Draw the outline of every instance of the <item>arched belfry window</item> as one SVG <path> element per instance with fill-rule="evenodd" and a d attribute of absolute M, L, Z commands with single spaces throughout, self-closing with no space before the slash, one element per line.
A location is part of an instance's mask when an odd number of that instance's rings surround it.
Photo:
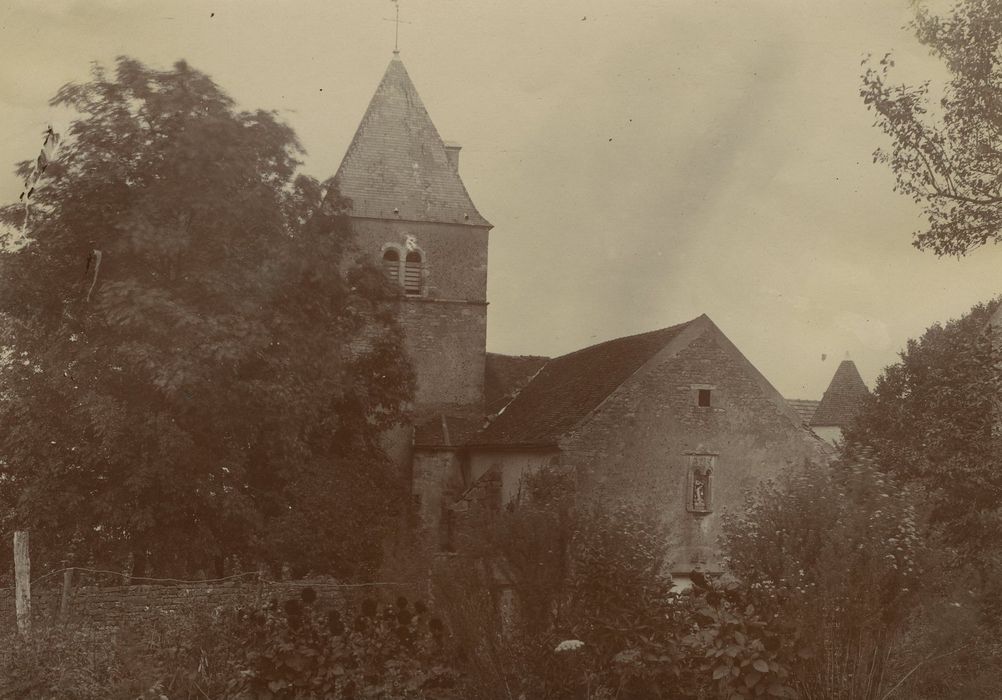
<path fill-rule="evenodd" d="M 389 281 L 395 284 L 399 284 L 400 280 L 400 259 L 399 252 L 393 248 L 388 248 L 383 254 L 382 262 L 384 271 Z"/>
<path fill-rule="evenodd" d="M 420 295 L 422 290 L 422 254 L 418 251 L 410 251 L 406 254 L 404 269 L 404 286 L 405 294 L 410 295 Z"/>

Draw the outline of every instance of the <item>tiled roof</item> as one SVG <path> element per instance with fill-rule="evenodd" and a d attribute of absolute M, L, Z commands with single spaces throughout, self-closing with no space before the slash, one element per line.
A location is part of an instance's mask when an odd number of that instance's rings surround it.
<path fill-rule="evenodd" d="M 853 361 L 848 359 L 842 361 L 836 371 L 831 382 L 811 420 L 811 426 L 846 426 L 852 421 L 868 396 L 869 392 Z"/>
<path fill-rule="evenodd" d="M 814 414 L 820 403 L 820 400 L 798 399 L 786 399 L 787 403 L 793 408 L 804 423 L 809 425 Z"/>
<path fill-rule="evenodd" d="M 505 407 L 532 378 L 550 358 L 539 356 L 512 356 L 493 353 L 487 353 L 485 371 L 485 408 L 487 416 L 492 416 Z"/>
<path fill-rule="evenodd" d="M 397 56 L 390 62 L 335 176 L 340 193 L 353 201 L 352 215 L 361 217 L 465 224 L 483 226 L 490 225 L 477 211 L 457 171 L 450 162 L 445 146 L 429 116 L 403 64 Z"/>
<path fill-rule="evenodd" d="M 472 439 L 476 445 L 523 446 L 555 445 L 559 438 L 571 430 L 629 377 L 694 321 L 655 331 L 608 341 L 550 360 L 488 427 Z"/>
<path fill-rule="evenodd" d="M 483 421 L 464 417 L 448 416 L 440 413 L 415 427 L 414 442 L 415 447 L 434 448 L 463 446 L 482 427 Z"/>

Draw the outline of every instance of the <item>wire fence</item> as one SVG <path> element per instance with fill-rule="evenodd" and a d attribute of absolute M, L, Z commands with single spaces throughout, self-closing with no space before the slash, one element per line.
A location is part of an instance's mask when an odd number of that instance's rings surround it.
<path fill-rule="evenodd" d="M 121 572 L 77 566 L 72 566 L 53 570 L 31 581 L 32 586 L 54 576 L 68 571 L 104 575 L 118 576 L 132 584 L 139 582 L 154 584 L 201 585 L 230 582 L 239 579 L 253 578 L 255 581 L 269 585 L 308 584 L 337 588 L 357 588 L 387 586 L 413 586 L 414 582 L 402 582 L 384 581 L 345 583 L 333 581 L 313 581 L 306 579 L 279 581 L 264 577 L 260 571 L 252 571 L 242 572 L 219 578 L 207 579 L 193 579 L 189 580 L 172 578 L 140 577 Z"/>

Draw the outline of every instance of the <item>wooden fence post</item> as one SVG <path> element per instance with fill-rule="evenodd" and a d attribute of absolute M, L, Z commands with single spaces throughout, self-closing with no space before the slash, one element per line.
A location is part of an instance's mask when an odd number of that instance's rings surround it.
<path fill-rule="evenodd" d="M 73 572 L 73 568 L 67 568 L 64 572 L 64 577 L 62 594 L 59 611 L 59 617 L 60 621 L 65 623 L 69 615 L 69 603 L 72 584 Z"/>
<path fill-rule="evenodd" d="M 29 637 L 31 630 L 30 578 L 29 535 L 28 531 L 15 531 L 13 538 L 14 559 L 15 567 L 15 604 L 17 625 L 19 633 L 24 637 Z"/>

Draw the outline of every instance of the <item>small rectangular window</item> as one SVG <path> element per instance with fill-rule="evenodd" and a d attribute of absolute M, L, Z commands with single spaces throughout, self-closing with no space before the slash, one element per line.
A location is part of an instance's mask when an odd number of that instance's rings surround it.
<path fill-rule="evenodd" d="M 699 389 L 697 399 L 697 405 L 701 407 L 711 407 L 711 389 Z"/>

